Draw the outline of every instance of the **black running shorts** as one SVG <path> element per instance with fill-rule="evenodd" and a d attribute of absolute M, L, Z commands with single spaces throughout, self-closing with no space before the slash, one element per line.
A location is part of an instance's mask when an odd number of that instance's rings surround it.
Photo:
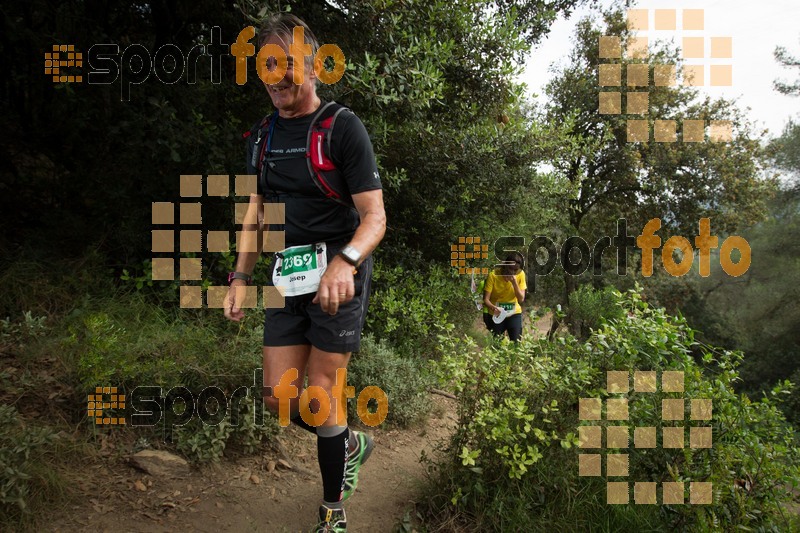
<path fill-rule="evenodd" d="M 368 305 L 373 261 L 370 255 L 358 268 L 354 280 L 355 295 L 348 303 L 339 306 L 337 313 L 332 316 L 322 310 L 320 304 L 311 303 L 317 293 L 285 298 L 285 306 L 281 309 L 265 309 L 265 318 L 263 346 L 311 345 L 323 351 L 335 353 L 345 353 L 359 350 L 362 327 L 365 322 Z M 329 246 L 327 252 L 329 264 L 334 253 Z"/>

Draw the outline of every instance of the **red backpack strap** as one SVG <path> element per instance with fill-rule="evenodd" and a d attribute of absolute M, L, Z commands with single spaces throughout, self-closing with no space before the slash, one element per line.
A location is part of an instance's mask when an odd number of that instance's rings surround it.
<path fill-rule="evenodd" d="M 330 158 L 331 150 L 331 139 L 334 123 L 339 114 L 348 108 L 340 107 L 332 115 L 325 118 L 318 123 L 311 126 L 311 142 L 309 156 L 313 166 L 316 170 L 327 171 L 334 170 L 336 167 L 334 163 Z"/>
<path fill-rule="evenodd" d="M 331 136 L 336 119 L 342 111 L 348 109 L 333 102 L 328 102 L 319 110 L 312 120 L 308 135 L 306 155 L 309 170 L 312 180 L 326 197 L 338 203 L 353 208 L 352 200 L 346 192 L 342 190 L 343 184 L 339 177 L 339 173 L 334 162 L 330 159 L 331 149 Z"/>

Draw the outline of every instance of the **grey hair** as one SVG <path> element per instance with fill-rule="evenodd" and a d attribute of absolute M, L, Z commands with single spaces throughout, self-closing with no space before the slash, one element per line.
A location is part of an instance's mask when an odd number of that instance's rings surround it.
<path fill-rule="evenodd" d="M 297 25 L 302 28 L 304 33 L 304 41 L 311 46 L 311 56 L 305 56 L 305 71 L 307 72 L 314 69 L 314 59 L 319 48 L 319 44 L 315 35 L 304 21 L 294 15 L 287 13 L 278 13 L 270 16 L 262 22 L 258 35 L 258 39 L 259 49 L 264 46 L 271 37 L 276 36 L 288 45 L 292 38 L 294 29 Z"/>

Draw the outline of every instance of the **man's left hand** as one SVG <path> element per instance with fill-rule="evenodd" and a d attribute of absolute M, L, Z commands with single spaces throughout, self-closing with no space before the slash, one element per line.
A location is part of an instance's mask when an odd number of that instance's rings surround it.
<path fill-rule="evenodd" d="M 354 296 L 355 292 L 354 285 L 354 277 L 356 270 L 353 266 L 337 255 L 331 261 L 321 279 L 319 287 L 316 295 L 312 301 L 315 304 L 319 303 L 323 311 L 331 315 L 335 315 L 338 311 L 339 306 L 350 301 Z"/>

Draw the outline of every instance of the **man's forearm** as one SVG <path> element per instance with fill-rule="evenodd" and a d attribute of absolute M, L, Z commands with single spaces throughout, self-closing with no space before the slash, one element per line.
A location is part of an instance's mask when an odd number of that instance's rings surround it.
<path fill-rule="evenodd" d="M 261 254 L 263 233 L 261 229 L 253 229 L 255 225 L 248 225 L 243 228 L 239 245 L 239 254 L 238 252 L 235 271 L 251 275 Z"/>
<path fill-rule="evenodd" d="M 384 213 L 376 210 L 367 212 L 349 244 L 358 250 L 362 255 L 363 259 L 373 252 L 384 236 L 386 227 L 386 218 Z"/>
<path fill-rule="evenodd" d="M 245 274 L 252 275 L 254 269 L 260 255 L 260 252 L 242 252 L 238 254 L 235 270 Z"/>
<path fill-rule="evenodd" d="M 263 235 L 264 215 L 262 199 L 258 195 L 253 195 L 242 223 L 242 228 L 241 237 L 236 248 L 238 253 L 235 271 L 251 275 L 253 271 L 263 248 Z"/>

